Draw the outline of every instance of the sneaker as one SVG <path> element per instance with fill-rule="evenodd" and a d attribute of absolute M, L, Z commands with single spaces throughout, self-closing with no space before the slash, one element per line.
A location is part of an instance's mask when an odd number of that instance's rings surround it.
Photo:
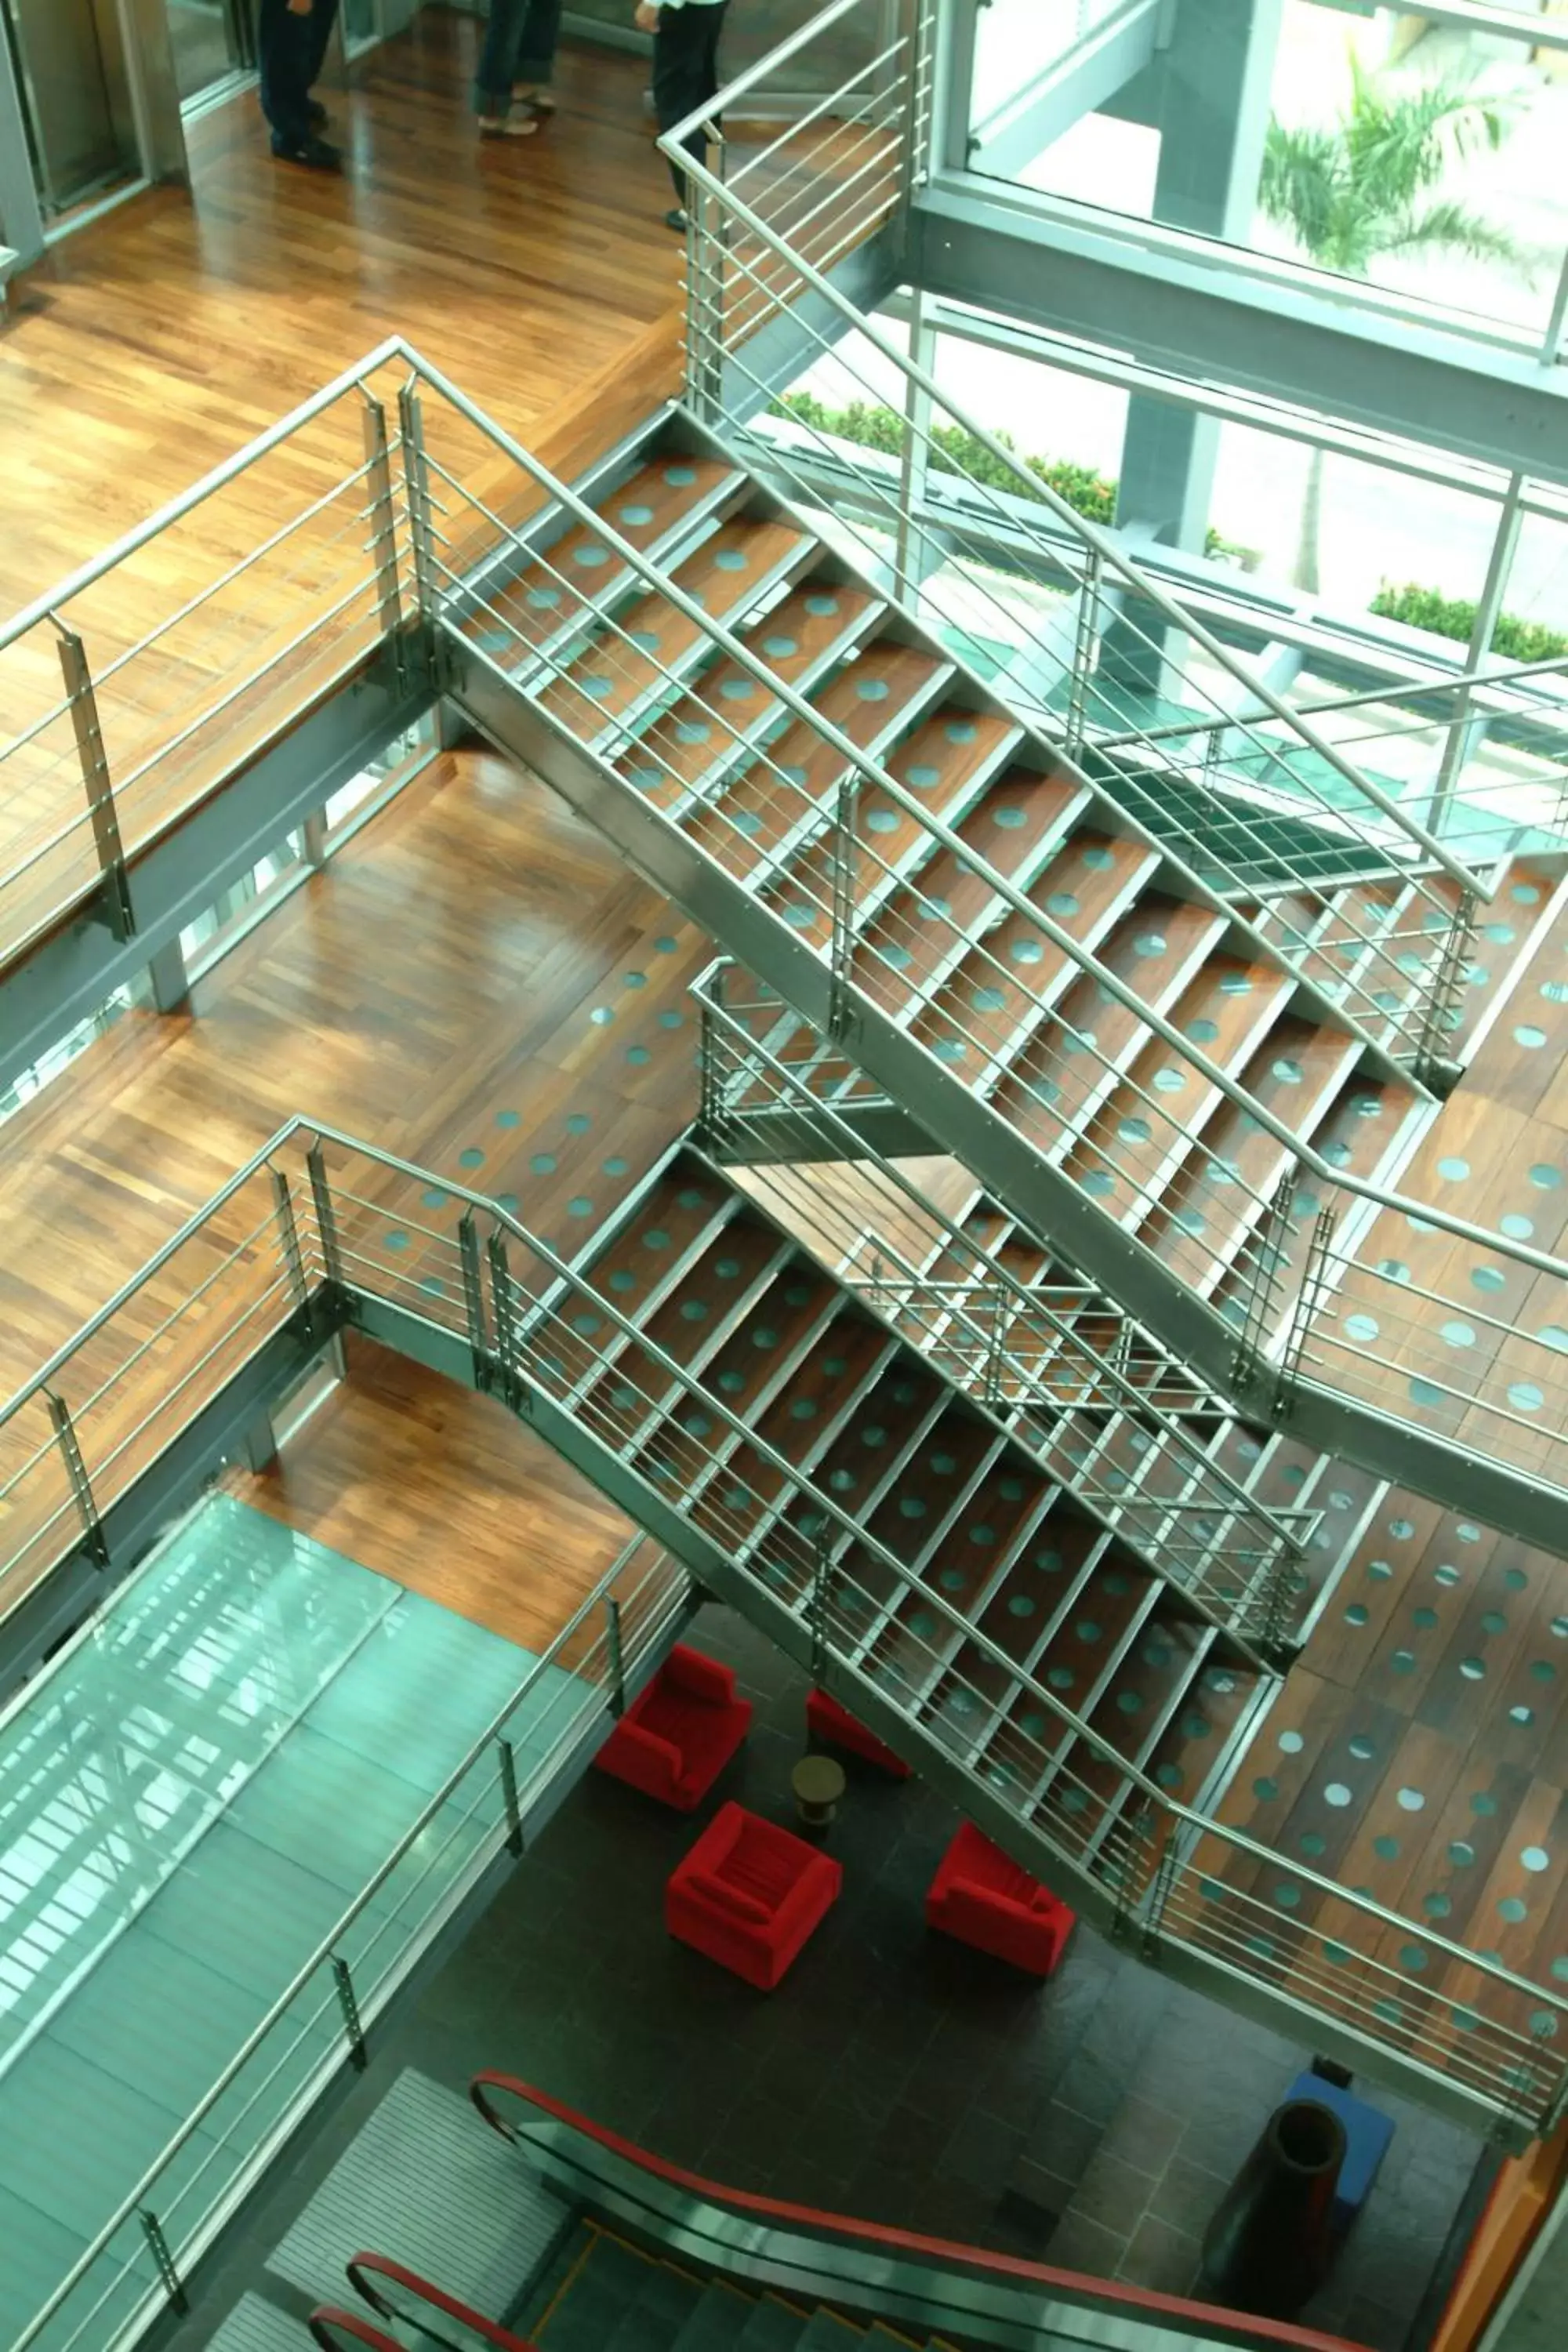
<path fill-rule="evenodd" d="M 676 233 L 684 235 L 689 231 L 690 225 L 689 214 L 684 207 L 677 206 L 667 212 L 664 217 L 665 225 Z"/>
<path fill-rule="evenodd" d="M 271 143 L 273 157 L 321 173 L 342 173 L 344 159 L 340 149 L 312 133 L 300 141 L 291 142 L 274 137 Z"/>

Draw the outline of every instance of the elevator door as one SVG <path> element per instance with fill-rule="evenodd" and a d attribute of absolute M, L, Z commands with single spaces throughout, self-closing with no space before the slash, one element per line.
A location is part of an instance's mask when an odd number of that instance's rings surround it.
<path fill-rule="evenodd" d="M 255 52 L 250 0 L 167 0 L 169 31 L 180 99 L 186 102 L 205 96 L 255 64 Z"/>
<path fill-rule="evenodd" d="M 6 16 L 41 205 L 46 215 L 58 215 L 141 168 L 127 64 L 115 0 L 0 0 L 0 12 Z"/>

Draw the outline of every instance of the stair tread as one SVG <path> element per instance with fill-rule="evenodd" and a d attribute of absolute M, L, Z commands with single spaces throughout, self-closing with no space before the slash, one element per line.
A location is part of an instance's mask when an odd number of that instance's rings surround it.
<path fill-rule="evenodd" d="M 525 648 L 538 646 L 588 614 L 607 588 L 627 577 L 591 524 L 576 524 L 512 581 L 489 596 L 491 614 L 481 614 L 470 628 L 480 639 L 498 620 L 504 634 L 501 650 L 510 658 Z M 745 477 L 721 459 L 659 453 L 638 467 L 624 483 L 594 501 L 607 525 L 641 553 L 656 548 L 684 516 L 699 510 L 731 486 L 739 489 Z"/>
<path fill-rule="evenodd" d="M 679 668 L 706 641 L 701 623 L 680 613 L 660 591 L 648 591 L 612 623 L 603 622 L 589 646 L 574 656 L 562 675 L 538 698 L 539 709 L 582 740 L 590 740 L 644 698 L 658 690 L 666 675 Z M 793 560 L 803 558 L 815 542 L 793 525 L 742 516 L 727 522 L 671 573 L 673 583 L 701 606 L 710 622 L 725 622 L 743 612 L 766 580 Z"/>
<path fill-rule="evenodd" d="M 713 804 L 688 820 L 691 837 L 738 879 L 748 879 L 806 823 L 832 807 L 845 769 L 842 755 L 806 721 L 795 719 L 745 776 L 731 781 Z M 879 639 L 862 650 L 854 663 L 811 693 L 811 706 L 858 748 L 867 751 L 905 722 L 947 671 L 940 658 L 920 648 Z M 879 696 L 867 693 L 873 685 L 886 688 Z"/>
<path fill-rule="evenodd" d="M 658 806 L 674 806 L 689 790 L 749 743 L 760 740 L 785 706 L 740 663 L 725 656 L 667 711 L 662 712 L 617 762 L 617 770 Z M 749 646 L 784 683 L 796 687 L 880 605 L 870 591 L 808 583 L 795 589 L 763 621 L 745 633 Z"/>

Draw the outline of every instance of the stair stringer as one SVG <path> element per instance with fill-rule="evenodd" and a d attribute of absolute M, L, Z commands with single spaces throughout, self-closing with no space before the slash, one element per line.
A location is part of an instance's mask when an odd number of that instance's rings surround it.
<path fill-rule="evenodd" d="M 1331 2011 L 1306 2007 L 1289 1993 L 1235 1970 L 1215 1955 L 1167 1936 L 1141 1917 L 1141 1907 L 1011 1810 L 982 1775 L 973 1771 L 834 1647 L 831 1634 L 694 1527 L 673 1502 L 522 1372 L 503 1379 L 498 1365 L 480 1362 L 468 1340 L 394 1303 L 356 1293 L 351 1299 L 352 1320 L 364 1334 L 463 1384 L 500 1392 L 523 1423 L 686 1567 L 700 1588 L 731 1606 L 852 1712 L 1018 1862 L 1139 1960 L 1299 2042 L 1310 2031 L 1312 2044 L 1458 2121 L 1520 2148 L 1529 2144 L 1528 2128 L 1456 2079 L 1431 2072 L 1368 2037 Z"/>

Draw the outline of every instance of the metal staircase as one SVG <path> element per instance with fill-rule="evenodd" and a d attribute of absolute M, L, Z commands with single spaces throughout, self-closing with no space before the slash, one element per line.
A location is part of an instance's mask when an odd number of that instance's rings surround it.
<path fill-rule="evenodd" d="M 1372 1200 L 1524 1261 L 1532 1252 L 1393 1194 L 1376 1180 L 1412 1147 L 1434 1106 L 1400 1056 L 1400 1010 L 1361 1018 L 1384 985 L 1337 1005 L 1270 945 L 1303 914 L 1291 895 L 1227 900 L 1035 731 L 684 415 L 676 414 L 570 491 L 489 427 L 551 503 L 536 523 L 461 572 L 430 539 L 423 572 L 451 699 L 490 739 L 541 772 L 781 999 L 772 1043 L 847 1120 L 902 1118 L 971 1170 L 1018 1227 L 1060 1253 L 1212 1391 L 1323 1450 L 1386 1468 L 1399 1342 L 1364 1360 L 1341 1328 L 1334 1296 L 1352 1278 L 1412 1353 L 1446 1308 L 1360 1255 Z M 1400 1419 L 1400 1475 L 1537 1542 L 1561 1533 L 1561 1500 L 1517 1464 L 1501 1422 L 1461 1447 L 1416 1412 Z M 1474 1007 L 1438 932 L 1420 955 L 1397 927 L 1413 888 L 1379 879 L 1336 887 L 1324 924 L 1343 920 L 1358 969 L 1381 952 L 1404 1009 L 1442 1001 L 1446 1051 L 1462 1055 Z M 408 395 L 404 427 L 460 538 L 466 495 Z M 1361 930 L 1387 917 L 1388 949 L 1368 950 Z M 823 1043 L 805 1055 L 790 1033 L 802 1026 Z"/>

